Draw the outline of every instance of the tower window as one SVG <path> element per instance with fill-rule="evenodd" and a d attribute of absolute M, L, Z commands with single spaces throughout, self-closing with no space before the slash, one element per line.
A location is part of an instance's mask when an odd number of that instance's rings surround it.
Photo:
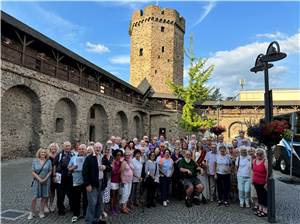
<path fill-rule="evenodd" d="M 155 70 L 155 74 L 157 74 L 157 70 Z"/>
<path fill-rule="evenodd" d="M 162 50 L 161 48 L 162 54 L 164 51 L 164 46 L 162 46 Z"/>
<path fill-rule="evenodd" d="M 164 32 L 165 31 L 165 27 L 163 26 L 161 26 L 161 32 Z"/>
<path fill-rule="evenodd" d="M 164 10 L 162 10 L 161 12 L 162 16 L 164 14 Z"/>
<path fill-rule="evenodd" d="M 142 56 L 143 54 L 143 48 L 140 48 L 139 52 L 139 56 Z"/>

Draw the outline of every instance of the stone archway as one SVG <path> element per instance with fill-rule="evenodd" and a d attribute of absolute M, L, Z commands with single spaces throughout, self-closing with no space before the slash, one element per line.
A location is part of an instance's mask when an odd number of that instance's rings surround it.
<path fill-rule="evenodd" d="M 108 138 L 108 117 L 106 112 L 103 106 L 99 104 L 95 104 L 90 108 L 88 116 L 88 122 L 89 126 L 88 129 L 89 137 L 89 141 L 96 141 L 105 142 Z"/>
<path fill-rule="evenodd" d="M 231 123 L 228 128 L 228 138 L 230 139 L 235 137 L 238 136 L 240 130 L 245 130 L 245 124 L 243 122 L 239 121 L 234 121 L 236 122 Z"/>
<path fill-rule="evenodd" d="M 128 119 L 126 115 L 123 111 L 119 111 L 116 116 L 116 120 L 115 122 L 116 126 L 115 133 L 112 134 L 118 136 L 119 136 L 126 139 L 128 138 Z"/>
<path fill-rule="evenodd" d="M 136 136 L 139 140 L 140 139 L 142 138 L 144 133 L 143 126 L 143 121 L 140 117 L 136 115 L 135 117 L 134 115 L 134 122 L 135 138 Z"/>
<path fill-rule="evenodd" d="M 40 136 L 39 136 L 41 124 L 41 106 L 40 99 L 34 91 L 28 87 L 23 85 L 18 85 L 11 88 L 4 92 L 2 99 L 1 119 L 2 123 L 1 136 L 1 147 L 2 159 L 8 159 L 17 157 L 32 156 L 37 150 L 40 146 Z"/>
<path fill-rule="evenodd" d="M 55 106 L 54 117 L 54 125 L 55 139 L 58 143 L 62 143 L 66 141 L 74 142 L 76 133 L 76 126 L 77 110 L 76 106 L 73 101 L 68 98 L 62 98 L 57 102 Z"/>

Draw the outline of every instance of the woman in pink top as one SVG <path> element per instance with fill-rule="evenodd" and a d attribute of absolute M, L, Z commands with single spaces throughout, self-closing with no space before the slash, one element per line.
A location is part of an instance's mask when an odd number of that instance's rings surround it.
<path fill-rule="evenodd" d="M 267 180 L 268 174 L 267 170 L 268 164 L 267 166 L 267 161 L 265 158 L 265 153 L 263 149 L 259 148 L 258 148 L 256 152 L 256 159 L 253 160 L 253 172 L 252 181 L 257 193 L 257 195 L 259 207 L 255 214 L 260 217 L 264 217 L 267 216 Z"/>
<path fill-rule="evenodd" d="M 122 208 L 121 212 L 127 214 L 129 213 L 129 210 L 127 206 L 128 199 L 130 195 L 132 185 L 133 175 L 133 166 L 131 162 L 131 152 L 128 150 L 126 150 L 124 154 L 124 160 L 122 161 L 121 168 L 121 179 L 122 193 L 121 200 Z"/>
<path fill-rule="evenodd" d="M 112 163 L 112 167 L 111 186 L 111 203 L 112 215 L 116 215 L 119 201 L 119 190 L 121 179 L 121 158 L 123 155 L 122 151 L 120 150 L 114 150 L 113 152 L 113 156 L 114 158 Z"/>

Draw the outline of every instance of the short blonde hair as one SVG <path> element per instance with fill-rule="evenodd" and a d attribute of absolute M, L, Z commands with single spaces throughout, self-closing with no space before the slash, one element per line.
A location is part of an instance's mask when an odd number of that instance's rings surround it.
<path fill-rule="evenodd" d="M 40 155 L 43 150 L 46 154 L 45 158 L 48 159 L 49 158 L 49 154 L 47 149 L 45 148 L 41 148 L 37 150 L 39 151 L 36 152 L 36 158 L 40 158 Z"/>

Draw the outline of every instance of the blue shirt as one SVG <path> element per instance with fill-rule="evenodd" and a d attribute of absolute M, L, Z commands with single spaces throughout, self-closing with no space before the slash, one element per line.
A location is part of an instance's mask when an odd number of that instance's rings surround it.
<path fill-rule="evenodd" d="M 73 181 L 73 186 L 78 186 L 83 184 L 84 183 L 82 173 L 82 166 L 84 161 L 86 157 L 84 156 L 80 156 L 76 155 L 72 157 L 69 163 L 68 167 L 75 166 L 75 165 L 78 166 L 72 173 Z"/>

